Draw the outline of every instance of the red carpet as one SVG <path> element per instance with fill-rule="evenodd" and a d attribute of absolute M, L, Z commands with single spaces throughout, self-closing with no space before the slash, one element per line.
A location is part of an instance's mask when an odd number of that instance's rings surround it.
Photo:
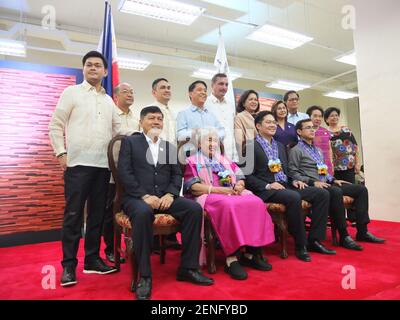
<path fill-rule="evenodd" d="M 304 263 L 294 257 L 293 244 L 289 244 L 289 258 L 285 260 L 279 258 L 277 245 L 267 246 L 265 253 L 273 267 L 271 272 L 262 272 L 248 269 L 249 279 L 245 281 L 236 281 L 229 278 L 223 271 L 223 257 L 220 251 L 218 257 L 217 273 L 213 275 L 215 286 L 203 287 L 175 280 L 175 274 L 179 259 L 179 252 L 168 250 L 165 265 L 160 265 L 158 256 L 152 256 L 153 280 L 153 299 L 165 300 L 170 299 L 236 299 L 240 300 L 259 299 L 310 299 L 314 300 L 319 299 L 400 299 L 400 223 L 374 221 L 369 228 L 371 232 L 387 239 L 387 243 L 382 245 L 363 243 L 365 251 L 355 252 L 337 247 L 337 256 L 327 256 L 313 253 L 311 263 Z M 61 256 L 61 244 L 57 242 L 46 243 L 6 248 L 0 248 L 0 299 L 114 299 L 119 300 L 132 299 L 133 295 L 129 290 L 130 280 L 129 267 L 124 263 L 120 273 L 105 275 L 83 274 L 83 243 L 81 243 L 77 273 L 78 285 L 68 288 L 63 288 L 59 285 L 62 269 L 60 264 Z M 42 267 L 50 264 L 56 268 L 56 289 L 42 289 Z M 344 276 L 341 269 L 346 265 L 352 265 L 356 271 L 356 289 L 343 289 L 341 284 Z M 354 228 L 348 228 L 354 236 Z M 331 246 L 330 242 L 325 242 Z"/>

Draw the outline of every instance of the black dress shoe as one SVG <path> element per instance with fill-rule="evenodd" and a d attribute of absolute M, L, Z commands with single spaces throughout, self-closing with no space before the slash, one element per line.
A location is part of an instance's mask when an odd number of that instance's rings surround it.
<path fill-rule="evenodd" d="M 243 269 L 238 261 L 233 261 L 228 267 L 225 263 L 224 271 L 230 275 L 231 277 L 232 278 L 236 280 L 244 280 L 248 278 L 248 276 L 247 272 Z"/>
<path fill-rule="evenodd" d="M 68 266 L 63 269 L 63 272 L 61 280 L 61 286 L 65 286 L 64 287 L 75 285 L 77 283 L 76 279 L 75 268 L 71 266 Z"/>
<path fill-rule="evenodd" d="M 90 263 L 85 263 L 83 272 L 87 274 L 94 274 L 92 273 L 101 274 L 107 274 L 112 273 L 117 271 L 118 270 L 114 267 L 109 266 L 105 264 L 101 258 L 99 258 L 94 261 Z"/>
<path fill-rule="evenodd" d="M 272 265 L 265 261 L 262 255 L 259 254 L 253 255 L 252 259 L 247 258 L 244 253 L 242 254 L 239 260 L 240 264 L 262 271 L 268 271 L 272 270 Z"/>
<path fill-rule="evenodd" d="M 111 263 L 115 263 L 115 258 L 113 253 L 105 253 L 106 257 L 106 260 L 110 262 Z M 126 262 L 125 258 L 121 257 L 120 258 L 120 263 L 124 263 Z"/>
<path fill-rule="evenodd" d="M 295 249 L 295 254 L 298 259 L 307 262 L 311 262 L 311 258 L 309 254 L 308 253 L 307 249 L 304 247 L 300 247 Z"/>
<path fill-rule="evenodd" d="M 357 234 L 356 236 L 356 240 L 359 241 L 361 241 L 373 243 L 384 243 L 385 241 L 385 239 L 379 238 L 375 236 L 369 232 L 366 232 L 366 234 L 362 235 Z"/>
<path fill-rule="evenodd" d="M 149 300 L 151 296 L 152 286 L 152 281 L 151 277 L 141 277 L 136 286 L 136 290 L 135 291 L 137 300 Z"/>
<path fill-rule="evenodd" d="M 345 238 L 340 240 L 340 246 L 341 246 L 347 249 L 360 251 L 363 250 L 363 247 L 355 242 L 350 236 L 346 236 Z"/>
<path fill-rule="evenodd" d="M 322 254 L 335 255 L 336 253 L 336 251 L 327 248 L 318 241 L 316 240 L 315 240 L 310 243 L 309 243 L 307 247 L 308 251 L 313 252 L 321 253 Z"/>
<path fill-rule="evenodd" d="M 184 269 L 180 268 L 177 273 L 177 275 L 176 279 L 179 281 L 186 281 L 191 282 L 195 284 L 202 285 L 206 286 L 214 284 L 214 280 L 205 276 L 200 272 L 196 269 Z"/>

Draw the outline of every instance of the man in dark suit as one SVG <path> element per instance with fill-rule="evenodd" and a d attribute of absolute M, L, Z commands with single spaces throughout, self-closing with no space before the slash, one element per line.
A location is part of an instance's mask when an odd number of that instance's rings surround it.
<path fill-rule="evenodd" d="M 330 195 L 330 211 L 331 217 L 338 229 L 340 236 L 340 245 L 346 249 L 355 250 L 361 250 L 364 248 L 354 241 L 347 231 L 347 225 L 345 217 L 345 208 L 343 202 L 343 195 L 354 197 L 354 204 L 356 215 L 357 240 L 374 243 L 384 243 L 385 240 L 377 237 L 368 231 L 367 225 L 370 222 L 368 210 L 368 190 L 365 186 L 353 184 L 349 182 L 337 179 L 329 175 L 327 168 L 320 150 L 314 146 L 315 131 L 311 119 L 299 120 L 296 126 L 296 131 L 300 138 L 299 143 L 290 151 L 289 158 L 289 174 L 292 178 L 328 191 Z"/>
<path fill-rule="evenodd" d="M 254 156 L 254 167 L 252 171 L 246 173 L 247 188 L 257 195 L 265 202 L 272 202 L 284 204 L 287 209 L 288 228 L 295 240 L 295 253 L 297 258 L 307 262 L 312 261 L 307 251 L 312 251 L 324 254 L 335 254 L 336 252 L 325 247 L 320 241 L 325 239 L 329 202 L 329 194 L 314 187 L 307 187 L 305 183 L 296 180 L 292 181 L 286 176 L 288 161 L 285 147 L 273 138 L 277 128 L 277 124 L 275 119 L 271 112 L 265 111 L 261 111 L 255 119 L 255 123 L 258 133 L 256 139 L 247 146 L 246 150 L 255 152 L 254 153 L 245 155 L 248 163 L 249 157 Z M 302 199 L 306 200 L 312 204 L 311 223 L 311 228 L 307 242 L 301 203 Z"/>
<path fill-rule="evenodd" d="M 199 271 L 200 238 L 202 219 L 202 207 L 194 201 L 179 197 L 182 180 L 182 173 L 177 160 L 176 148 L 170 143 L 159 138 L 163 125 L 163 114 L 156 105 L 143 108 L 140 115 L 140 124 L 143 129 L 143 133 L 134 135 L 126 138 L 122 141 L 118 164 L 119 176 L 124 189 L 122 200 L 123 210 L 127 213 L 131 220 L 133 228 L 133 242 L 140 278 L 136 286 L 136 296 L 138 300 L 150 299 L 152 285 L 150 259 L 153 236 L 152 225 L 155 211 L 164 212 L 166 211 L 180 221 L 182 229 L 182 248 L 181 263 L 177 273 L 177 281 L 188 281 L 201 285 L 213 285 L 213 280 L 202 275 Z"/>

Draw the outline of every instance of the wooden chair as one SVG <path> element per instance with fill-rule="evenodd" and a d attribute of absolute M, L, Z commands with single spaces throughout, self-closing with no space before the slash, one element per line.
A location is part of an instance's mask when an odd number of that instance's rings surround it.
<path fill-rule="evenodd" d="M 274 203 L 267 203 L 267 209 L 271 216 L 273 221 L 277 228 L 277 233 L 280 246 L 280 255 L 282 259 L 286 259 L 288 257 L 287 246 L 287 240 L 289 235 L 287 225 L 286 211 L 286 207 L 282 204 Z M 335 247 L 338 245 L 337 234 L 337 228 L 332 222 L 330 218 L 328 220 L 328 227 L 330 227 L 332 235 L 332 243 Z M 311 209 L 311 204 L 303 199 L 302 202 L 302 206 L 304 218 L 308 215 Z M 348 196 L 344 196 L 343 199 L 346 210 L 353 206 L 354 199 Z M 306 229 L 310 227 L 310 223 L 306 223 Z"/>
<path fill-rule="evenodd" d="M 138 273 L 137 270 L 137 264 L 133 247 L 131 221 L 121 208 L 121 199 L 123 188 L 118 175 L 117 162 L 121 142 L 126 136 L 119 135 L 113 138 L 108 145 L 108 161 L 116 186 L 116 193 L 113 204 L 114 226 L 114 244 L 115 266 L 119 272 L 120 268 L 120 256 L 123 251 L 121 248 L 121 234 L 123 234 L 126 248 L 126 255 L 131 268 L 132 278 L 131 287 L 131 291 L 135 291 Z M 162 213 L 158 214 L 155 214 L 155 219 L 153 223 L 153 235 L 159 235 L 160 243 L 160 263 L 165 264 L 166 248 L 164 241 L 166 235 L 178 232 L 180 228 L 179 222 L 172 216 L 166 213 Z"/>

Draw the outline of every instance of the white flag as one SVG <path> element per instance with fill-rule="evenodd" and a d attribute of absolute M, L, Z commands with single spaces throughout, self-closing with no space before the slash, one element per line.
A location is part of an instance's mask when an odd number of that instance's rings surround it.
<path fill-rule="evenodd" d="M 225 98 L 228 102 L 231 107 L 235 108 L 235 100 L 232 82 L 230 75 L 229 67 L 223 39 L 221 34 L 219 34 L 219 42 L 216 55 L 215 57 L 214 64 L 215 65 L 217 69 L 217 73 L 225 73 L 228 77 L 228 90 L 225 96 Z"/>
<path fill-rule="evenodd" d="M 227 103 L 228 110 L 224 110 L 224 114 L 223 116 L 224 120 L 219 120 L 225 129 L 225 137 L 224 141 L 225 153 L 231 160 L 236 161 L 238 160 L 234 136 L 234 126 L 233 126 L 236 107 L 234 94 L 232 82 L 229 69 L 228 62 L 223 39 L 221 33 L 219 35 L 219 42 L 217 52 L 215 57 L 214 64 L 216 68 L 217 73 L 223 73 L 227 75 L 228 79 L 228 88 L 227 92 L 224 97 Z M 222 115 L 217 115 L 218 118 L 221 119 Z"/>

